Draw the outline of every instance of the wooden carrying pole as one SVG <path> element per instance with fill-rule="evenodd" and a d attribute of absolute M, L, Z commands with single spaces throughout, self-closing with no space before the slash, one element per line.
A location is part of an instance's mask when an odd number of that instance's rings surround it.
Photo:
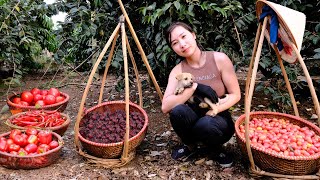
<path fill-rule="evenodd" d="M 142 97 L 142 89 L 138 71 L 129 43 L 128 39 L 125 32 L 125 22 L 127 22 L 129 29 L 138 48 L 144 63 L 152 80 L 158 94 L 162 101 L 163 96 L 160 88 L 158 84 L 148 63 L 147 59 L 138 39 L 132 26 L 129 18 L 122 4 L 121 0 L 119 2 L 123 14 L 120 18 L 120 21 L 113 32 L 103 49 L 93 67 L 91 72 L 85 89 L 81 100 L 75 125 L 74 129 L 75 133 L 75 144 L 76 148 L 80 155 L 86 157 L 89 162 L 104 166 L 105 167 L 118 167 L 122 166 L 126 164 L 134 158 L 134 152 L 129 152 L 129 134 L 130 130 L 129 115 L 129 77 L 128 70 L 127 51 L 127 47 L 129 54 L 137 80 L 137 86 L 139 93 L 139 103 L 141 108 L 143 106 Z M 111 50 L 108 57 L 102 81 L 98 103 L 101 104 L 103 98 L 104 86 L 106 82 L 108 70 L 110 66 L 116 43 L 118 36 L 121 30 L 121 39 L 122 45 L 124 64 L 125 86 L 125 101 L 126 123 L 126 130 L 124 140 L 124 144 L 122 154 L 120 159 L 105 159 L 96 157 L 88 154 L 81 149 L 79 139 L 79 124 L 85 113 L 84 110 L 84 106 L 94 75 L 97 70 L 98 66 L 103 58 L 112 42 Z"/>
<path fill-rule="evenodd" d="M 301 176 L 287 175 L 272 173 L 261 170 L 255 166 L 254 160 L 251 149 L 250 143 L 249 132 L 250 110 L 254 87 L 257 71 L 261 53 L 265 30 L 268 19 L 265 17 L 263 21 L 263 24 L 259 23 L 255 42 L 251 60 L 250 63 L 246 82 L 245 95 L 245 134 L 246 146 L 251 168 L 251 172 L 259 176 L 268 176 L 278 178 L 301 179 L 319 179 L 320 177 L 317 175 L 305 175 Z M 313 84 L 307 69 L 299 52 L 295 45 L 292 43 L 291 45 L 294 49 L 298 57 L 299 63 L 301 64 L 302 68 L 307 80 L 308 84 L 312 97 L 316 112 L 318 116 L 318 124 L 320 127 L 320 111 L 318 98 L 317 98 Z M 273 46 L 277 56 L 286 84 L 287 89 L 288 89 L 293 106 L 295 115 L 299 116 L 297 105 L 294 96 L 284 67 L 282 61 L 281 57 L 277 48 L 277 46 Z"/>

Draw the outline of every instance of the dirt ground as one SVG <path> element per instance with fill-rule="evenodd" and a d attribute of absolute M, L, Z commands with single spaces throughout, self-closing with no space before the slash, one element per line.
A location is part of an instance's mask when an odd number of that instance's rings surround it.
<path fill-rule="evenodd" d="M 154 180 L 163 179 L 184 179 L 188 180 L 217 179 L 231 180 L 236 179 L 257 179 L 249 173 L 249 165 L 243 161 L 242 155 L 234 137 L 226 144 L 228 151 L 233 153 L 234 157 L 234 165 L 230 168 L 222 169 L 216 162 L 205 156 L 199 157 L 186 162 L 180 162 L 171 159 L 170 154 L 173 147 L 179 144 L 179 140 L 171 128 L 169 121 L 168 116 L 161 112 L 161 102 L 157 93 L 152 87 L 145 83 L 143 92 L 144 108 L 148 115 L 149 119 L 149 125 L 146 137 L 141 144 L 136 150 L 136 155 L 133 160 L 123 167 L 117 168 L 106 168 L 89 164 L 86 159 L 79 155 L 75 148 L 74 139 L 74 126 L 81 100 L 86 84 L 87 76 L 76 76 L 66 78 L 62 77 L 55 77 L 52 82 L 53 86 L 63 80 L 65 82 L 58 88 L 62 91 L 70 95 L 70 100 L 67 107 L 64 112 L 70 116 L 72 121 L 68 129 L 63 137 L 64 144 L 60 158 L 53 164 L 47 167 L 31 170 L 14 170 L 5 168 L 0 166 L 0 179 L 7 180 L 25 179 L 32 180 L 42 179 L 59 180 L 90 180 L 95 179 L 99 180 L 118 179 L 150 179 Z M 107 97 L 104 101 L 115 100 L 124 100 L 124 94 L 120 94 L 115 91 L 116 78 L 111 76 L 108 80 L 108 85 L 105 91 L 108 92 Z M 86 102 L 86 108 L 91 107 L 97 104 L 100 86 L 100 81 L 97 80 L 92 83 Z M 24 79 L 25 86 L 24 89 L 29 89 L 43 85 L 47 82 L 51 81 L 50 77 L 40 80 L 40 76 L 30 76 Z M 252 107 L 255 110 L 267 110 L 268 98 L 259 93 L 253 98 Z M 233 117 L 235 121 L 243 112 L 244 106 L 243 102 L 244 94 L 242 100 L 232 108 Z M 0 88 L 0 109 L 6 105 L 6 93 L 8 89 Z M 9 131 L 8 127 L 3 123 L 8 113 L 1 114 L 0 134 Z M 239 81 L 241 85 L 241 91 L 244 92 L 245 77 L 239 77 Z M 311 108 L 313 104 L 309 104 L 306 97 L 306 102 L 302 107 L 307 108 Z M 131 101 L 137 97 L 135 91 L 131 91 Z M 19 92 L 19 88 L 11 88 L 9 93 L 14 91 Z M 310 112 L 308 112 L 303 115 L 310 116 Z M 260 179 L 269 179 L 267 176 Z M 142 82 L 148 82 L 147 80 Z"/>

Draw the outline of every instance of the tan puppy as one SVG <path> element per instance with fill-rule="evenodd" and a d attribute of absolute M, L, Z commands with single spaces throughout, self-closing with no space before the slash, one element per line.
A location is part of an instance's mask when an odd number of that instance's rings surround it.
<path fill-rule="evenodd" d="M 183 92 L 185 88 L 189 88 L 192 87 L 194 78 L 192 74 L 188 73 L 181 73 L 177 75 L 176 78 L 178 81 L 178 83 L 174 93 L 175 95 L 179 94 Z M 195 102 L 194 98 L 198 98 L 201 102 L 200 101 L 199 107 L 204 108 L 210 108 L 210 109 L 206 114 L 214 117 L 217 113 L 217 104 L 214 104 L 211 100 L 206 97 L 202 97 L 196 96 L 198 97 L 193 96 L 192 95 L 188 101 L 190 103 L 195 103 Z"/>

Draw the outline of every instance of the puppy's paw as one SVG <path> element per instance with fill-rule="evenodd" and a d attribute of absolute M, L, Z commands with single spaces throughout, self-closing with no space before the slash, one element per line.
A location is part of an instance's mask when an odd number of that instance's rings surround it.
<path fill-rule="evenodd" d="M 200 108 L 208 108 L 209 106 L 207 103 L 203 102 L 202 101 L 199 105 Z"/>
<path fill-rule="evenodd" d="M 217 113 L 215 112 L 213 111 L 215 110 L 210 110 L 208 111 L 207 111 L 206 115 L 210 116 L 215 117 Z"/>
<path fill-rule="evenodd" d="M 184 88 L 177 88 L 175 91 L 175 95 L 180 94 L 184 91 Z"/>

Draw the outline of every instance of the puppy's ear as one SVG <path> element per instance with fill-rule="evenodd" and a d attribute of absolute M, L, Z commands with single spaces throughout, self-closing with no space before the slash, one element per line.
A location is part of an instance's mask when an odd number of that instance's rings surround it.
<path fill-rule="evenodd" d="M 176 78 L 178 81 L 181 80 L 183 78 L 183 74 L 181 73 L 177 75 L 176 74 Z"/>

